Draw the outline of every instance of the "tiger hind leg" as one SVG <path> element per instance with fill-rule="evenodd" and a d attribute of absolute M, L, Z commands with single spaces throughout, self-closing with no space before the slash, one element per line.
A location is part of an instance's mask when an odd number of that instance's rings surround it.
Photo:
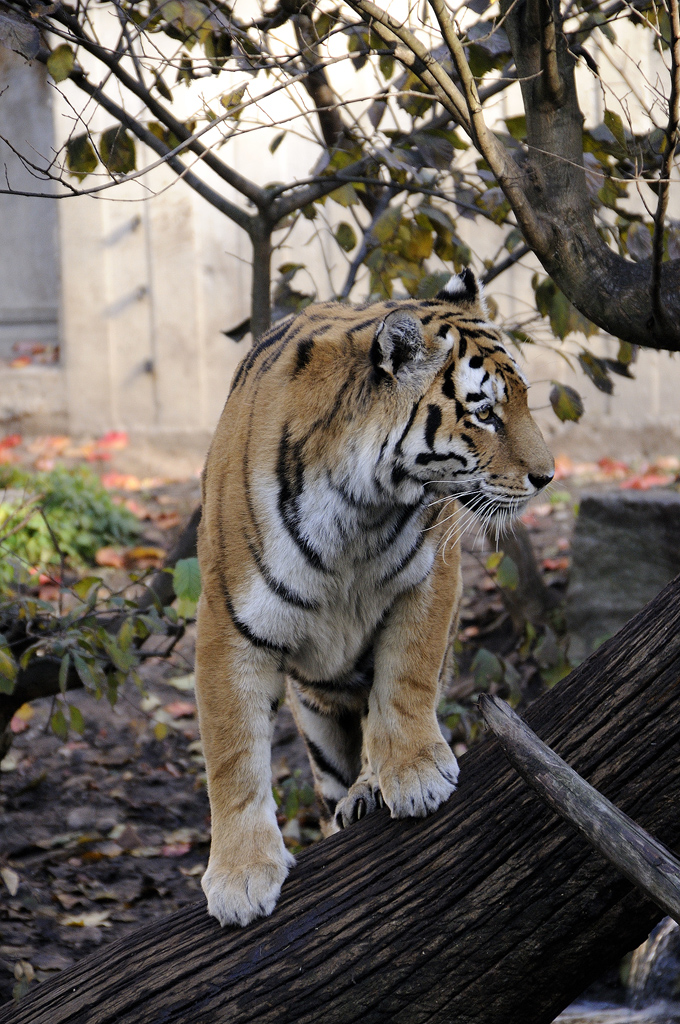
<path fill-rule="evenodd" d="M 287 688 L 288 702 L 306 746 L 314 780 L 314 786 L 321 813 L 320 827 L 323 835 L 328 836 L 377 807 L 372 784 L 362 759 L 362 722 L 366 712 L 366 702 L 363 695 L 331 694 L 318 692 L 289 678 Z"/>

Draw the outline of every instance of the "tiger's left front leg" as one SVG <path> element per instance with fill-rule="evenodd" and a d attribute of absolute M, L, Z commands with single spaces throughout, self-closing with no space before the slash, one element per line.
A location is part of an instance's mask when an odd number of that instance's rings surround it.
<path fill-rule="evenodd" d="M 375 649 L 375 674 L 369 700 L 369 712 L 365 727 L 365 740 L 371 766 L 378 777 L 381 793 L 393 817 L 423 817 L 437 809 L 455 790 L 459 772 L 456 759 L 442 734 L 436 715 L 440 692 L 440 672 L 447 649 L 450 631 L 456 628 L 462 585 L 459 565 L 445 565 L 440 551 L 436 556 L 434 568 L 424 582 L 398 597 L 382 627 Z"/>
<path fill-rule="evenodd" d="M 204 593 L 199 607 L 196 664 L 196 693 L 212 817 L 212 834 L 209 864 L 202 881 L 210 913 L 222 924 L 246 924 L 255 918 L 273 912 L 283 882 L 295 860 L 285 848 L 277 822 L 271 783 L 271 742 L 277 706 L 284 692 L 284 681 L 275 652 L 252 645 L 223 613 L 220 601 L 210 602 Z"/>

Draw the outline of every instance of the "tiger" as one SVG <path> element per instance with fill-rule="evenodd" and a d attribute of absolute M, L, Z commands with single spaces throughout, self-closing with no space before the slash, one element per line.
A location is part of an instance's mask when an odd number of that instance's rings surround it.
<path fill-rule="evenodd" d="M 423 817 L 437 810 L 456 789 L 459 765 L 436 720 L 443 667 L 450 655 L 461 596 L 460 516 L 498 525 L 515 516 L 554 476 L 553 460 L 527 406 L 527 382 L 489 318 L 481 286 L 470 269 L 454 275 L 434 299 L 393 299 L 357 306 L 332 302 L 315 303 L 271 328 L 239 365 L 204 466 L 198 552 L 203 587 L 197 613 L 196 694 L 212 819 L 211 852 L 202 883 L 210 913 L 223 925 L 244 924 L 272 912 L 293 861 L 278 827 L 271 781 L 271 743 L 276 713 L 285 694 L 306 745 L 326 837 L 386 805 L 393 818 Z"/>

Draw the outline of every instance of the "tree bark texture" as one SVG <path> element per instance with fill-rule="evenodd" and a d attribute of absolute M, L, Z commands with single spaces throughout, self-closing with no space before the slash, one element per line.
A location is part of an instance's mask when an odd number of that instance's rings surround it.
<path fill-rule="evenodd" d="M 604 970 L 643 940 L 662 912 L 543 803 L 509 765 L 497 742 L 489 738 L 462 757 L 460 788 L 442 809 L 426 820 L 392 821 L 383 811 L 302 853 L 273 916 L 243 929 L 220 929 L 201 903 L 107 947 L 0 1013 L 0 1024 L 294 1024 L 546 1024 Z M 618 634 L 526 712 L 527 723 L 582 776 L 672 851 L 680 845 L 680 576 Z"/>

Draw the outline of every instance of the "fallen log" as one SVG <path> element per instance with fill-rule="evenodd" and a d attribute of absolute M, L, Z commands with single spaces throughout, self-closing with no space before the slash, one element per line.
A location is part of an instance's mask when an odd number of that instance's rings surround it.
<path fill-rule="evenodd" d="M 218 928 L 201 903 L 105 948 L 0 1012 L 0 1024 L 318 1024 L 547 1024 L 601 972 L 642 941 L 663 913 L 539 799 L 507 762 L 497 741 L 488 739 L 462 758 L 460 788 L 443 809 L 424 821 L 392 821 L 381 812 L 304 852 L 287 882 L 276 914 L 243 930 Z M 558 687 L 532 704 L 525 715 L 530 726 L 582 776 L 671 850 L 680 844 L 680 577 Z"/>

